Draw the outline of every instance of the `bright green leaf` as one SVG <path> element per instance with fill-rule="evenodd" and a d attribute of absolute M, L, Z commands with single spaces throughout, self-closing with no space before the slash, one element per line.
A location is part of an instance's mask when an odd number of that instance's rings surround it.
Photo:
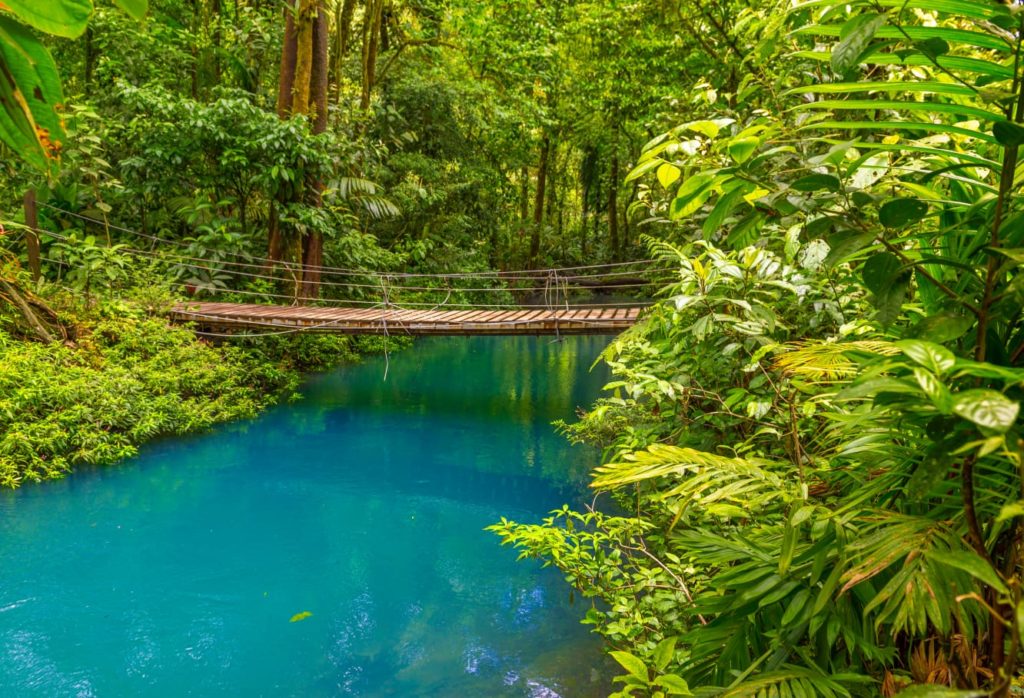
<path fill-rule="evenodd" d="M 84 32 L 89 18 L 93 10 L 92 0 L 1 0 L 0 7 L 6 6 L 18 18 L 33 28 L 46 33 L 67 38 L 76 38 Z"/>

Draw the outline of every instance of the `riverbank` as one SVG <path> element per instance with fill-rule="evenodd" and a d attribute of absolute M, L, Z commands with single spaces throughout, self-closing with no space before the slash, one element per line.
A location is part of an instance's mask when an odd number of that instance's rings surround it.
<path fill-rule="evenodd" d="M 384 339 L 331 336 L 284 335 L 215 345 L 199 338 L 187 329 L 173 326 L 163 317 L 168 298 L 138 293 L 123 297 L 86 300 L 64 296 L 50 298 L 74 341 L 45 344 L 16 337 L 13 324 L 0 317 L 0 486 L 8 488 L 62 477 L 81 464 L 108 464 L 136 455 L 139 445 L 156 437 L 201 431 L 221 422 L 250 418 L 281 399 L 293 397 L 302 374 L 356 361 L 363 355 L 383 351 Z"/>

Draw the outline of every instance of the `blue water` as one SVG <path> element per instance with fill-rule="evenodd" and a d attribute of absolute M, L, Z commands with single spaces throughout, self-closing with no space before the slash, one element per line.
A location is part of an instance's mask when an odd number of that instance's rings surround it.
<path fill-rule="evenodd" d="M 160 441 L 121 465 L 81 470 L 64 480 L 0 493 L 0 696 L 490 696 L 591 696 L 603 689 L 598 641 L 579 622 L 586 604 L 571 605 L 558 572 L 523 561 L 482 528 L 502 516 L 536 522 L 551 508 L 581 501 L 583 477 L 596 455 L 570 446 L 549 425 L 592 401 L 606 377 L 588 370 L 605 340 L 576 337 L 557 344 L 546 338 L 447 338 L 420 341 L 413 349 L 391 356 L 385 383 L 383 357 L 310 379 L 303 400 L 273 409 L 255 421 L 225 426 L 205 435 Z"/>

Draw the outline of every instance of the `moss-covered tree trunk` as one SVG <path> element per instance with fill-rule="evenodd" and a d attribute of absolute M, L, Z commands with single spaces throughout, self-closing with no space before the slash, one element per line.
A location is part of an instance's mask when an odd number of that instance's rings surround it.
<path fill-rule="evenodd" d="M 278 117 L 284 119 L 299 115 L 309 117 L 313 134 L 323 133 L 326 129 L 328 115 L 327 100 L 329 77 L 329 30 L 326 0 L 300 0 L 297 7 L 285 9 L 285 34 L 282 48 L 277 106 Z M 279 214 L 279 206 L 300 202 L 313 206 L 321 206 L 322 181 L 309 177 L 278 196 L 270 217 L 269 257 L 280 261 L 289 256 L 301 266 L 301 273 L 295 276 L 295 298 L 312 299 L 318 296 L 323 259 L 323 239 L 321 231 L 308 231 L 301 236 L 283 229 Z"/>

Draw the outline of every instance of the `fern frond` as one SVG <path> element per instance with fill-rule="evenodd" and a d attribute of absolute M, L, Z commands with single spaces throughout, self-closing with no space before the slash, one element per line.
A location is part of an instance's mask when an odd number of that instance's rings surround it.
<path fill-rule="evenodd" d="M 847 342 L 799 342 L 786 345 L 790 349 L 776 358 L 775 367 L 786 374 L 828 381 L 851 377 L 856 374 L 858 366 L 850 357 L 850 353 L 866 353 L 887 356 L 899 354 L 900 350 L 890 342 L 871 340 L 860 340 Z"/>

